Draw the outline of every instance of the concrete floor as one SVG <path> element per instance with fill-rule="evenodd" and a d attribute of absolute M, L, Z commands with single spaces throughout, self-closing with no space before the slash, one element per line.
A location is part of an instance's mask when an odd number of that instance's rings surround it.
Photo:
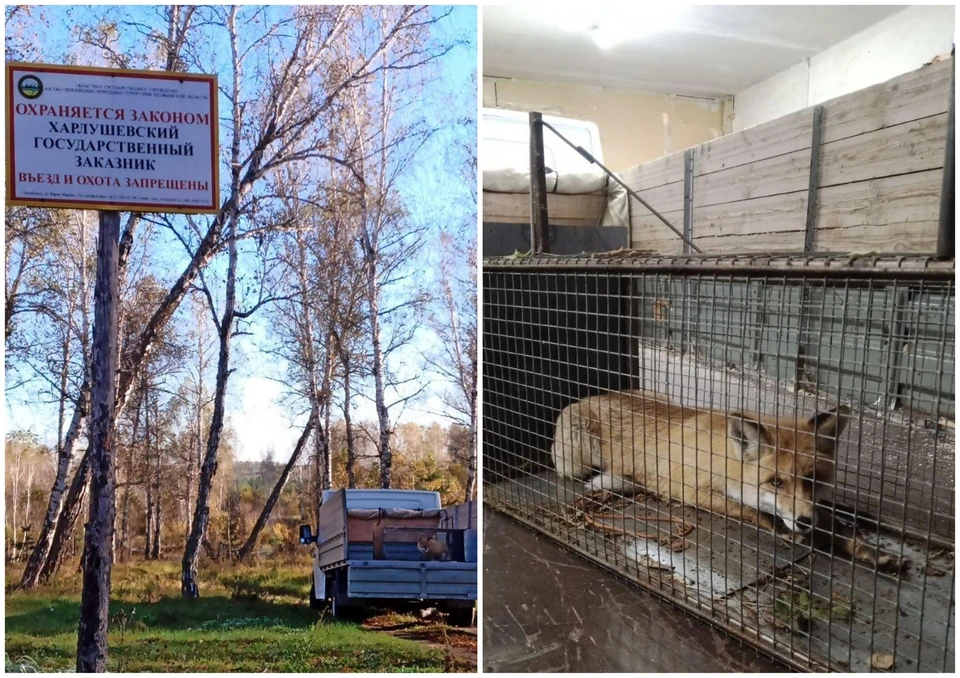
<path fill-rule="evenodd" d="M 509 518 L 484 507 L 483 605 L 484 641 L 483 663 L 485 672 L 780 672 L 786 668 L 706 623 L 641 590 Z"/>

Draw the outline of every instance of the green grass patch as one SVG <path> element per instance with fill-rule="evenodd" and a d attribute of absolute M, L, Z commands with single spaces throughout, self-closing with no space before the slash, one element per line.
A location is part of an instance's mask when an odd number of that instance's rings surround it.
<path fill-rule="evenodd" d="M 781 592 L 774 601 L 775 616 L 785 623 L 790 625 L 793 630 L 810 633 L 810 625 L 814 620 L 827 621 L 833 619 L 850 620 L 853 611 L 852 602 L 834 592 L 832 601 L 828 602 L 812 596 L 805 590 Z"/>
<path fill-rule="evenodd" d="M 180 597 L 178 563 L 121 564 L 114 567 L 108 666 L 109 671 L 208 672 L 443 671 L 444 652 L 407 640 L 326 619 L 308 606 L 310 564 L 202 570 L 200 576 L 201 598 L 187 601 Z M 71 572 L 49 585 L 30 592 L 14 590 L 20 568 L 7 568 L 6 607 L 6 672 L 62 671 L 74 669 L 80 594 L 80 579 Z"/>

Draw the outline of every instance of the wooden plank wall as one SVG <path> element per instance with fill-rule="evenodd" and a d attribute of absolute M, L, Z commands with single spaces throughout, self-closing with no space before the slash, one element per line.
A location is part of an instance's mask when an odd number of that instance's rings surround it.
<path fill-rule="evenodd" d="M 478 526 L 478 502 L 474 500 L 465 503 L 444 507 L 446 514 L 446 518 L 442 519 L 440 525 L 442 528 L 455 529 L 476 529 Z"/>
<path fill-rule="evenodd" d="M 598 226 L 606 203 L 606 196 L 602 193 L 580 194 L 552 194 L 548 195 L 548 213 L 550 223 L 556 225 L 585 226 Z M 530 223 L 530 193 L 502 193 L 483 191 L 483 223 Z"/>
<path fill-rule="evenodd" d="M 935 252 L 952 59 L 948 59 L 877 85 L 823 103 L 823 111 L 814 252 Z M 804 245 L 814 111 L 812 107 L 694 147 L 693 239 L 704 252 L 802 251 Z M 681 230 L 683 226 L 684 153 L 679 153 L 621 172 L 621 178 Z M 634 200 L 631 206 L 632 246 L 672 254 L 683 252 L 681 240 Z"/>

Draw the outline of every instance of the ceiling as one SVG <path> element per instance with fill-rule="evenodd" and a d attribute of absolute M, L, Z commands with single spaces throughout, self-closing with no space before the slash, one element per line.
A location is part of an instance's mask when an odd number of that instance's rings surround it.
<path fill-rule="evenodd" d="M 630 6 L 586 2 L 577 7 L 545 4 L 483 7 L 483 75 L 563 83 L 585 84 L 708 97 L 734 94 L 812 56 L 905 8 L 901 6 L 680 6 L 661 1 L 660 5 L 640 3 Z M 603 50 L 596 41 L 616 43 Z"/>

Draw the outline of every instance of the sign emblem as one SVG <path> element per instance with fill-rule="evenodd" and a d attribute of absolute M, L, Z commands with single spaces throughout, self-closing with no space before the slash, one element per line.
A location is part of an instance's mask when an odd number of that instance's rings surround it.
<path fill-rule="evenodd" d="M 33 75 L 25 75 L 19 79 L 17 87 L 19 92 L 23 97 L 31 100 L 39 98 L 43 91 L 43 85 L 40 79 Z"/>

